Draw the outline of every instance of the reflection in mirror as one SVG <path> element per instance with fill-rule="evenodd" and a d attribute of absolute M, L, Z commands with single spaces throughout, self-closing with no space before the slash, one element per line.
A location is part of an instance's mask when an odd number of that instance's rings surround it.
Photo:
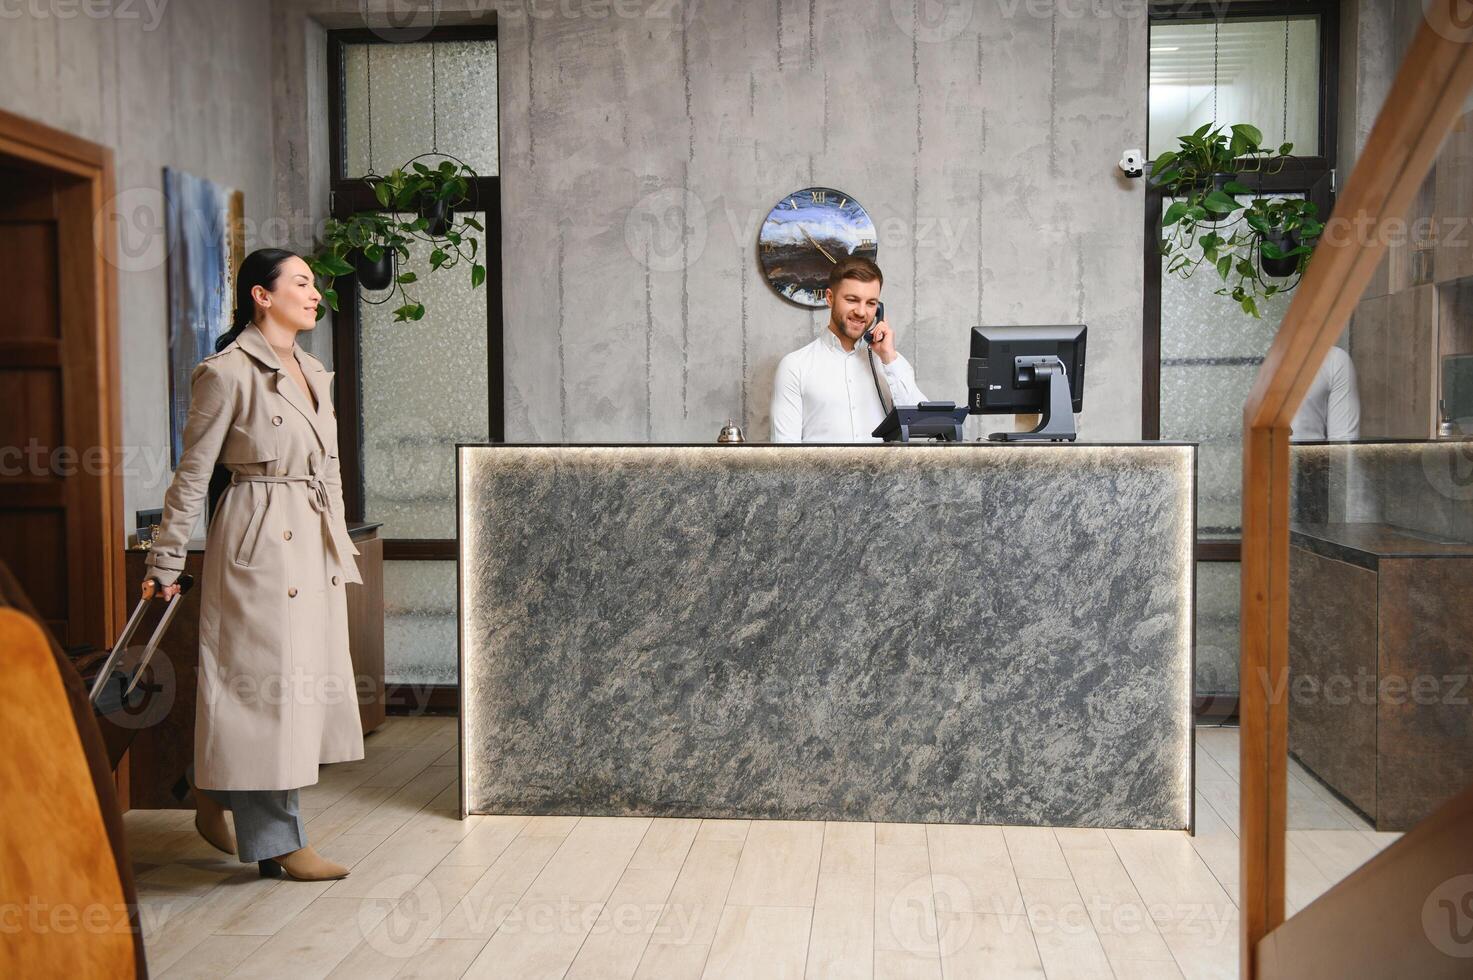
<path fill-rule="evenodd" d="M 1473 440 L 1344 443 L 1292 446 L 1288 699 L 1290 766 L 1289 823 L 1290 884 L 1312 899 L 1473 781 L 1473 690 L 1469 690 L 1473 625 L 1473 477 Z M 1296 858 L 1315 873 L 1295 875 Z"/>

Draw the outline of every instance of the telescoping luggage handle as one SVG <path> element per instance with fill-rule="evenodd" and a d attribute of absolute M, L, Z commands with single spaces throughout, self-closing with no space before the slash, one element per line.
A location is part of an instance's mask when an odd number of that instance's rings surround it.
<path fill-rule="evenodd" d="M 152 596 L 140 599 L 108 657 L 96 677 L 89 694 L 89 701 L 95 706 L 113 671 L 123 656 L 151 601 L 161 596 L 164 587 L 154 578 L 155 589 Z M 151 659 L 177 610 L 178 603 L 194 583 L 193 576 L 186 573 L 179 576 L 176 583 L 180 590 L 170 599 L 160 620 L 149 639 L 139 663 L 123 695 L 124 704 L 142 677 L 144 670 Z"/>

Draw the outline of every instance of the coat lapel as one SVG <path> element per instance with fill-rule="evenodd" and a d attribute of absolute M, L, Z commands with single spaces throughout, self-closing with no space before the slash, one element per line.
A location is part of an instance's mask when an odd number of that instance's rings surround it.
<path fill-rule="evenodd" d="M 336 445 L 336 424 L 335 415 L 331 409 L 331 382 L 335 374 L 325 370 L 315 363 L 302 363 L 303 375 L 312 389 L 318 410 L 309 419 L 325 451 Z"/>
<path fill-rule="evenodd" d="M 298 362 L 308 383 L 312 388 L 319 407 L 314 411 L 306 393 L 285 371 L 275 351 L 256 327 L 251 326 L 241 332 L 237 341 L 243 349 L 275 372 L 271 381 L 274 391 L 301 413 L 311 426 L 325 453 L 330 444 L 327 431 L 332 419 L 323 412 L 328 397 L 327 386 L 330 379 L 326 372 L 317 370 L 315 365 Z"/>

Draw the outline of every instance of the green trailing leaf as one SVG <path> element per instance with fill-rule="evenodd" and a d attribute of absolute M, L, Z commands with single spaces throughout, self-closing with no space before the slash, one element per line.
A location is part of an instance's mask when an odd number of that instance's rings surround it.
<path fill-rule="evenodd" d="M 1257 319 L 1261 318 L 1255 301 L 1252 296 L 1245 296 L 1240 303 L 1242 310 Z"/>
<path fill-rule="evenodd" d="M 1224 255 L 1219 258 L 1216 264 L 1217 269 L 1220 276 L 1225 282 L 1231 269 L 1232 259 L 1231 255 Z"/>
<path fill-rule="evenodd" d="M 388 207 L 392 199 L 392 190 L 386 182 L 378 182 L 373 186 L 373 190 L 375 197 L 381 206 Z"/>
<path fill-rule="evenodd" d="M 479 221 L 472 217 L 468 216 L 463 218 L 463 223 L 469 226 L 479 232 L 484 232 L 484 227 Z"/>
<path fill-rule="evenodd" d="M 1203 199 L 1203 207 L 1207 210 L 1217 214 L 1228 214 L 1243 207 L 1243 205 L 1221 191 L 1214 190 Z"/>
<path fill-rule="evenodd" d="M 1188 214 L 1189 206 L 1187 202 L 1183 201 L 1176 201 L 1168 207 L 1162 218 L 1162 222 L 1163 226 L 1169 226 L 1175 224 Z"/>
<path fill-rule="evenodd" d="M 1278 260 L 1284 258 L 1285 254 L 1281 248 L 1272 240 L 1265 239 L 1262 243 L 1261 248 L 1262 253 L 1265 259 L 1272 260 Z"/>
<path fill-rule="evenodd" d="M 417 274 L 411 271 L 409 272 L 404 272 L 396 277 L 396 281 L 400 284 L 411 284 L 417 281 Z"/>
<path fill-rule="evenodd" d="M 445 262 L 448 254 L 442 249 L 436 248 L 431 252 L 430 261 L 432 270 L 440 268 Z"/>
<path fill-rule="evenodd" d="M 339 297 L 338 293 L 335 289 L 329 288 L 322 291 L 323 299 L 327 307 L 329 307 L 336 313 L 339 309 Z M 319 313 L 321 312 L 321 308 L 319 308 Z"/>
<path fill-rule="evenodd" d="M 1255 150 L 1262 145 L 1263 137 L 1261 131 L 1256 127 L 1246 123 L 1232 125 L 1231 129 L 1235 136 L 1241 137 Z"/>
<path fill-rule="evenodd" d="M 1286 142 L 1279 147 L 1278 152 L 1279 156 L 1289 156 L 1292 152 L 1294 145 L 1292 142 Z"/>
<path fill-rule="evenodd" d="M 1237 181 L 1227 181 L 1223 188 L 1224 192 L 1231 195 L 1248 195 L 1253 193 L 1252 189 Z"/>
<path fill-rule="evenodd" d="M 378 244 L 366 244 L 363 250 L 365 258 L 372 262 L 376 262 L 380 261 L 383 255 L 383 247 Z"/>
<path fill-rule="evenodd" d="M 473 264 L 471 272 L 471 280 L 472 288 L 476 288 L 480 286 L 484 283 L 486 276 L 486 271 L 485 267 L 479 264 Z"/>

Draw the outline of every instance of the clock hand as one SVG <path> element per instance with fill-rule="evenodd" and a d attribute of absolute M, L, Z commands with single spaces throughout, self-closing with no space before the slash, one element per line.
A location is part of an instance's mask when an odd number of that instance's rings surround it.
<path fill-rule="evenodd" d="M 834 257 L 817 242 L 806 230 L 800 223 L 799 228 L 812 245 L 813 244 L 831 263 L 836 263 Z"/>

